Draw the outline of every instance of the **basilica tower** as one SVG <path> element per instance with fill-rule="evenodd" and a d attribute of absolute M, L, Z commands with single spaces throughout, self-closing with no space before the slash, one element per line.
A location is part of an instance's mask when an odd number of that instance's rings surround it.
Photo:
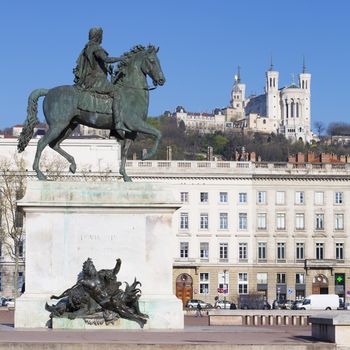
<path fill-rule="evenodd" d="M 280 108 L 279 93 L 278 86 L 279 72 L 275 71 L 272 62 L 270 68 L 266 73 L 266 83 L 265 87 L 266 99 L 266 116 L 271 119 L 280 121 Z"/>

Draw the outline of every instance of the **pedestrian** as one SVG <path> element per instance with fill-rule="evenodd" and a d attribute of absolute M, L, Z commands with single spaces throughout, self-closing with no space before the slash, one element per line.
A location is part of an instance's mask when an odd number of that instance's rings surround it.
<path fill-rule="evenodd" d="M 236 305 L 233 301 L 230 305 L 230 309 L 233 310 L 237 309 Z"/>
<path fill-rule="evenodd" d="M 197 304 L 196 311 L 196 315 L 194 316 L 198 317 L 202 317 L 201 308 L 202 310 L 202 308 L 199 302 Z"/>

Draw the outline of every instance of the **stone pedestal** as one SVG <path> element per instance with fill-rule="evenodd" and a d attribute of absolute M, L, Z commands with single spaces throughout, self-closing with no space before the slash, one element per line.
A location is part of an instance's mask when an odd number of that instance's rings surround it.
<path fill-rule="evenodd" d="M 46 327 L 50 315 L 45 309 L 45 302 L 51 303 L 49 297 L 53 294 L 57 295 L 75 284 L 83 263 L 88 257 L 92 258 L 97 270 L 113 268 L 117 257 L 122 259 L 121 269 L 117 277 L 119 281 L 132 283 L 135 277 L 142 283 L 142 296 L 140 300 L 141 311 L 149 315 L 149 320 L 144 328 L 157 329 L 174 329 L 183 328 L 183 318 L 182 303 L 172 293 L 172 268 L 174 236 L 172 232 L 172 215 L 181 206 L 174 198 L 171 188 L 162 184 L 134 183 L 38 182 L 29 182 L 25 197 L 18 203 L 24 210 L 26 217 L 25 225 L 26 233 L 26 291 L 16 302 L 15 327 Z M 83 328 L 78 321 L 62 320 L 53 323 L 55 328 Z M 116 323 L 116 328 L 134 328 L 130 321 Z"/>
<path fill-rule="evenodd" d="M 350 314 L 349 316 L 345 310 L 344 312 L 325 315 L 317 315 L 310 317 L 310 321 L 312 324 L 312 337 L 318 340 L 323 341 L 328 341 L 336 344 L 340 346 L 349 346 L 350 342 Z"/>

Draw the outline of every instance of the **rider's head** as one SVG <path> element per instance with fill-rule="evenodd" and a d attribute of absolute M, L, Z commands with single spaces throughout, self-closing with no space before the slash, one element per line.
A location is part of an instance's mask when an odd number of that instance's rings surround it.
<path fill-rule="evenodd" d="M 92 40 L 101 43 L 102 41 L 102 39 L 103 31 L 101 27 L 93 27 L 95 28 L 91 28 L 89 32 L 89 40 Z"/>

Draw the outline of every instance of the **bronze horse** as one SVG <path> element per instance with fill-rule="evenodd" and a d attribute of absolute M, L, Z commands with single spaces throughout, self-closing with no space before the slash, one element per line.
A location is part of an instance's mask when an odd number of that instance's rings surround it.
<path fill-rule="evenodd" d="M 39 166 L 40 158 L 44 148 L 48 145 L 54 150 L 67 159 L 70 164 L 69 170 L 74 174 L 76 170 L 75 159 L 60 147 L 61 142 L 70 136 L 79 123 L 80 124 L 99 129 L 109 129 L 121 144 L 121 161 L 119 171 L 125 181 L 131 181 L 125 170 L 125 164 L 129 148 L 139 133 L 155 136 L 155 144 L 143 159 L 151 158 L 157 150 L 161 136 L 160 131 L 146 122 L 147 117 L 149 100 L 149 88 L 147 84 L 147 75 L 151 78 L 155 86 L 165 84 L 165 79 L 157 55 L 158 49 L 153 46 L 144 47 L 139 45 L 123 55 L 116 74 L 111 77 L 118 93 L 120 103 L 119 112 L 125 125 L 130 131 L 123 134 L 115 132 L 111 109 L 106 113 L 85 111 L 79 108 L 79 99 L 82 92 L 75 86 L 66 85 L 48 89 L 37 89 L 32 92 L 28 99 L 27 118 L 18 142 L 18 152 L 23 152 L 33 135 L 35 126 L 39 121 L 37 117 L 38 98 L 44 95 L 43 108 L 45 118 L 49 127 L 45 135 L 39 140 L 33 166 L 39 180 L 47 180 Z"/>

